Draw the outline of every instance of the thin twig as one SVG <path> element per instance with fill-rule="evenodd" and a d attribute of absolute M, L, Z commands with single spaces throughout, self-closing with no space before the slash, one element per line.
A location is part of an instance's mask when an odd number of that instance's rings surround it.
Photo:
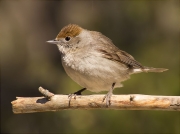
<path fill-rule="evenodd" d="M 41 87 L 39 87 L 39 92 L 45 96 L 43 97 L 46 97 L 49 101 L 53 95 L 54 97 L 54 94 L 48 91 L 48 90 Z"/>

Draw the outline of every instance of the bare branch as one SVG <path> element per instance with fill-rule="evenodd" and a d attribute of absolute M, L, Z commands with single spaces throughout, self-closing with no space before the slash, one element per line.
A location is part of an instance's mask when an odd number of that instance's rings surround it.
<path fill-rule="evenodd" d="M 38 112 L 55 111 L 71 109 L 105 109 L 126 110 L 161 110 L 176 111 L 180 111 L 180 96 L 162 96 L 142 95 L 138 94 L 124 95 L 112 95 L 111 100 L 111 105 L 108 107 L 106 107 L 106 103 L 102 101 L 105 95 L 84 95 L 76 96 L 76 99 L 72 98 L 69 106 L 69 102 L 68 95 L 55 95 L 48 91 L 40 87 L 39 90 L 42 94 L 46 96 L 47 97 L 17 97 L 17 100 L 15 100 L 11 102 L 12 104 L 13 112 L 17 114 L 20 113 L 29 113 Z"/>

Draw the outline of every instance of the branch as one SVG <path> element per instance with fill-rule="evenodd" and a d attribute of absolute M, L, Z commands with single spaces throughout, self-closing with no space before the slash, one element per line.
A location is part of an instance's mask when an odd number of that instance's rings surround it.
<path fill-rule="evenodd" d="M 69 100 L 68 95 L 55 95 L 47 90 L 46 90 L 41 87 L 40 86 L 39 91 L 46 97 L 17 97 L 17 100 L 15 100 L 11 102 L 12 104 L 13 112 L 17 114 L 22 113 L 47 112 L 45 111 L 57 111 L 61 110 L 74 109 L 105 109 L 126 110 L 161 110 L 176 111 L 180 111 L 180 96 L 162 96 L 142 95 L 138 94 L 124 95 L 112 95 L 111 100 L 111 105 L 108 107 L 106 107 L 106 103 L 102 101 L 105 95 L 85 95 L 75 96 L 75 98 L 72 98 L 69 104 Z"/>

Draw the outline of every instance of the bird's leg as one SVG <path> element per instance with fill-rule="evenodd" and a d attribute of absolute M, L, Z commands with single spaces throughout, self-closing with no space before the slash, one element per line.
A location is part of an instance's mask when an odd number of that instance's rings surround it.
<path fill-rule="evenodd" d="M 108 108 L 111 104 L 111 97 L 113 93 L 113 88 L 114 90 L 115 83 L 113 83 L 112 86 L 107 94 L 104 96 L 103 101 L 103 103 L 106 98 L 106 105 Z"/>
<path fill-rule="evenodd" d="M 82 88 L 84 89 L 78 90 L 78 91 L 68 95 L 69 101 L 69 105 L 70 107 L 70 102 L 72 98 L 73 96 L 75 100 L 77 95 L 81 95 L 81 94 L 85 89 L 86 91 L 86 88 Z"/>

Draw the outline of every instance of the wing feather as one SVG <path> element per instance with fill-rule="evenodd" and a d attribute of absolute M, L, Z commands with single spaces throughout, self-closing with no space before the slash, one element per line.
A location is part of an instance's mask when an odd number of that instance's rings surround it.
<path fill-rule="evenodd" d="M 116 61 L 122 63 L 126 65 L 130 68 L 142 68 L 143 70 L 143 66 L 132 57 L 131 55 L 124 51 L 118 49 L 118 51 L 114 51 L 113 53 L 113 51 L 109 51 L 106 49 L 107 50 L 103 49 L 99 49 L 99 53 L 100 52 L 102 53 L 104 58 L 106 58 L 110 60 Z"/>

